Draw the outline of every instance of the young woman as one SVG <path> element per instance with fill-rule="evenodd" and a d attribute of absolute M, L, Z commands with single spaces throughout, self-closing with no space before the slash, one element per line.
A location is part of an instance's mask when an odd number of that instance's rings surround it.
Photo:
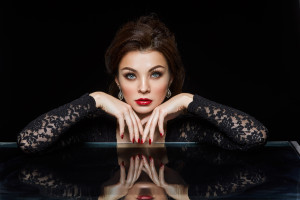
<path fill-rule="evenodd" d="M 155 15 L 148 15 L 127 23 L 119 29 L 105 55 L 105 62 L 107 70 L 113 79 L 108 92 L 99 91 L 85 94 L 73 101 L 43 114 L 26 126 L 17 136 L 17 142 L 22 151 L 29 153 L 40 152 L 56 147 L 65 146 L 69 144 L 88 141 L 137 143 L 141 145 L 150 145 L 154 142 L 160 142 L 175 141 L 206 143 L 213 144 L 226 149 L 248 150 L 263 146 L 267 140 L 267 128 L 252 116 L 233 108 L 206 99 L 197 94 L 183 93 L 181 91 L 185 77 L 183 65 L 177 47 L 174 35 L 169 30 Z"/>

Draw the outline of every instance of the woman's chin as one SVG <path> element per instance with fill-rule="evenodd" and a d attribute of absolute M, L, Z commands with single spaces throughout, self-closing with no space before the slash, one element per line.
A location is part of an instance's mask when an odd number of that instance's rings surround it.
<path fill-rule="evenodd" d="M 133 110 L 137 113 L 142 114 L 146 114 L 151 113 L 154 109 L 153 105 L 142 106 L 140 105 L 135 105 L 131 107 L 133 108 Z"/>

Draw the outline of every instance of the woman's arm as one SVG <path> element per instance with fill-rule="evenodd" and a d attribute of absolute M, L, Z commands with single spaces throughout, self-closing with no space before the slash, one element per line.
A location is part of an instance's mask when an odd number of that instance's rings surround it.
<path fill-rule="evenodd" d="M 266 143 L 268 131 L 266 127 L 260 122 L 253 117 L 239 110 L 220 104 L 204 98 L 196 94 L 194 94 L 192 102 L 188 104 L 187 111 L 199 117 L 208 121 L 219 129 L 219 132 L 217 131 L 214 138 L 210 138 L 220 143 L 225 142 L 221 140 L 230 140 L 237 145 L 241 149 L 248 149 L 254 147 L 263 145 Z"/>
<path fill-rule="evenodd" d="M 58 141 L 65 132 L 76 123 L 84 118 L 88 117 L 97 111 L 96 103 L 93 97 L 86 93 L 79 98 L 71 102 L 43 114 L 32 121 L 17 135 L 17 143 L 19 147 L 23 152 L 30 153 L 34 153 L 42 151 L 48 148 Z M 71 143 L 78 142 L 79 138 L 74 135 L 74 137 L 69 137 L 64 141 L 60 141 L 60 144 L 63 146 Z"/>

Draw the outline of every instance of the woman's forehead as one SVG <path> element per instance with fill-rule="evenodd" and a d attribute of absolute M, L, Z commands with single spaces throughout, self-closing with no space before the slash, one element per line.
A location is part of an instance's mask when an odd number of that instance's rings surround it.
<path fill-rule="evenodd" d="M 168 69 L 167 61 L 166 60 L 163 54 L 158 51 L 131 51 L 124 55 L 119 64 L 119 69 L 121 70 L 124 68 L 132 68 L 138 71 L 142 71 L 146 70 L 147 71 L 154 67 L 158 66 L 162 66 L 160 67 Z"/>

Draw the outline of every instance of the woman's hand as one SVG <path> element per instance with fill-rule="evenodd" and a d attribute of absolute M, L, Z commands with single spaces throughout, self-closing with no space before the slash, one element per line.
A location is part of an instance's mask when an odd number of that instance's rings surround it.
<path fill-rule="evenodd" d="M 125 179 L 126 175 L 124 163 L 124 161 L 121 162 L 120 167 L 120 182 L 114 185 L 111 185 L 104 187 L 104 194 L 97 199 L 100 200 L 116 200 L 121 198 L 127 195 L 128 191 L 134 184 L 139 177 L 141 173 L 143 166 L 143 160 L 139 158 L 139 155 L 135 156 L 130 157 L 130 165 L 128 170 L 127 179 Z"/>
<path fill-rule="evenodd" d="M 163 188 L 169 196 L 176 200 L 189 200 L 188 193 L 188 187 L 183 185 L 177 184 L 169 184 L 165 182 L 164 174 L 165 166 L 161 163 L 159 170 L 159 175 L 157 174 L 154 162 L 154 159 L 150 157 L 149 163 L 144 155 L 142 155 L 143 163 L 144 166 L 142 170 L 146 172 L 153 182 L 155 184 L 158 186 Z"/>
<path fill-rule="evenodd" d="M 123 140 L 125 125 L 124 120 L 126 121 L 129 131 L 130 137 L 130 141 L 134 142 L 134 139 L 137 143 L 139 138 L 139 133 L 143 134 L 143 128 L 140 120 L 130 105 L 110 95 L 103 92 L 96 92 L 89 94 L 91 96 L 95 99 L 97 108 L 100 108 L 106 112 L 116 117 L 119 124 L 120 130 L 120 136 Z"/>
<path fill-rule="evenodd" d="M 145 127 L 142 139 L 142 141 L 146 141 L 146 139 L 149 133 L 150 133 L 149 138 L 149 143 L 150 145 L 152 140 L 153 141 L 155 129 L 158 124 L 159 132 L 160 130 L 160 135 L 163 136 L 164 134 L 164 121 L 167 121 L 172 119 L 183 113 L 184 111 L 193 100 L 193 95 L 188 93 L 182 93 L 173 97 L 167 101 L 160 105 L 155 108 L 151 114 L 143 119 L 141 120 L 142 124 L 147 123 Z"/>

